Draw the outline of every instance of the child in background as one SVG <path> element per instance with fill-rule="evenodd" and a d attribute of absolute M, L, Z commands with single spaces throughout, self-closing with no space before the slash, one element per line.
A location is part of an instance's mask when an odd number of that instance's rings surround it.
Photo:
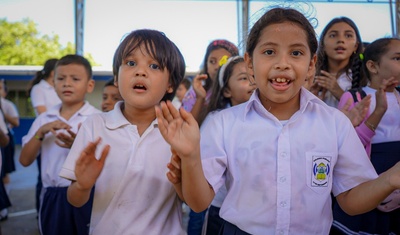
<path fill-rule="evenodd" d="M 191 85 L 191 81 L 187 78 L 184 78 L 177 88 L 175 96 L 172 102 L 177 109 L 179 109 L 182 103 L 182 101 L 185 95 L 189 89 Z"/>
<path fill-rule="evenodd" d="M 209 104 L 207 107 L 205 122 L 219 111 L 248 101 L 255 89 L 254 79 L 247 73 L 247 68 L 243 57 L 239 56 L 229 57 L 221 67 L 218 73 L 217 81 L 213 84 L 212 93 Z M 203 229 L 203 234 L 213 235 L 218 233 L 224 222 L 219 215 L 220 208 L 227 192 L 225 185 L 223 185 L 214 198 L 206 214 L 205 225 Z M 202 126 L 202 120 L 200 120 L 200 126 Z"/>
<path fill-rule="evenodd" d="M 323 30 L 320 37 L 318 51 L 318 56 L 315 80 L 315 87 L 312 89 L 324 102 L 333 107 L 337 107 L 338 102 L 343 93 L 351 88 L 355 88 L 366 85 L 361 78 L 361 63 L 359 56 L 363 51 L 363 47 L 361 37 L 358 28 L 352 20 L 346 17 L 340 17 L 332 19 Z"/>
<path fill-rule="evenodd" d="M 42 113 L 46 111 L 55 105 L 60 104 L 61 101 L 56 92 L 54 88 L 54 68 L 58 60 L 58 59 L 53 58 L 47 60 L 44 65 L 42 70 L 36 72 L 35 77 L 30 81 L 27 92 L 33 106 L 36 117 Z M 35 194 L 36 210 L 39 211 L 40 205 L 40 193 L 42 188 L 41 175 L 41 158 L 40 153 L 36 159 L 38 170 L 38 177 Z"/>
<path fill-rule="evenodd" d="M 355 128 L 365 147 L 378 174 L 385 172 L 400 160 L 400 121 L 399 117 L 400 105 L 400 92 L 394 88 L 400 83 L 400 40 L 396 38 L 383 38 L 375 41 L 366 47 L 364 54 L 363 66 L 363 71 L 369 81 L 368 86 L 363 87 L 361 92 L 372 97 L 368 115 L 362 124 Z M 334 219 L 333 228 L 335 228 L 343 234 L 400 234 L 400 210 L 398 210 L 400 198 L 399 192 L 395 192 L 384 200 L 378 208 L 367 213 L 355 216 L 350 216 L 343 212 L 337 204 L 334 205 Z M 349 99 L 353 100 L 352 96 L 349 92 L 345 92 L 340 100 L 338 108 L 342 107 L 345 100 Z"/>
<path fill-rule="evenodd" d="M 11 205 L 11 203 L 9 199 L 8 194 L 4 185 L 3 181 L 0 181 L 0 221 L 3 221 L 8 219 L 8 209 Z M 9 142 L 9 136 L 7 135 L 8 131 L 7 124 L 6 124 L 4 116 L 0 113 L 0 147 L 8 146 Z M 2 154 L 0 151 L 0 170 L 3 166 L 1 165 L 3 164 L 2 159 Z"/>
<path fill-rule="evenodd" d="M 374 208 L 395 189 L 400 188 L 400 163 L 378 177 L 349 119 L 340 111 L 327 105 L 303 87 L 306 79 L 312 75 L 316 61 L 317 41 L 313 27 L 305 17 L 297 10 L 285 8 L 274 8 L 263 15 L 253 26 L 248 37 L 245 58 L 249 71 L 254 77 L 257 88 L 248 102 L 218 112 L 202 125 L 201 140 L 197 123 L 191 114 L 182 109 L 178 111 L 168 102 L 156 108 L 157 117 L 161 133 L 179 157 L 180 163 L 173 159 L 168 166 L 170 175 L 175 175 L 178 181 L 170 180 L 181 188 L 185 201 L 194 211 L 201 211 L 207 208 L 221 186 L 225 183 L 228 190 L 220 211 L 220 216 L 226 221 L 220 234 L 328 234 L 332 223 L 331 190 L 346 213 L 353 215 L 363 213 Z"/>
<path fill-rule="evenodd" d="M 67 156 L 74 139 L 79 126 L 86 118 L 94 113 L 101 112 L 85 101 L 86 94 L 93 91 L 95 83 L 92 77 L 92 71 L 90 63 L 84 57 L 77 55 L 68 55 L 61 58 L 55 66 L 54 80 L 55 90 L 63 103 L 52 107 L 37 117 L 34 121 L 27 135 L 22 138 L 22 147 L 19 160 L 23 166 L 28 166 L 33 163 L 40 151 L 42 160 L 41 165 L 43 188 L 41 192 L 41 201 L 39 213 L 39 228 L 42 235 L 65 234 L 65 235 L 78 234 L 87 234 L 90 220 L 91 203 L 87 203 L 83 208 L 76 208 L 70 205 L 67 200 L 67 191 L 70 181 L 60 177 L 58 174 Z"/>
<path fill-rule="evenodd" d="M 238 49 L 236 45 L 224 39 L 219 39 L 211 42 L 207 47 L 200 73 L 193 78 L 192 86 L 186 94 L 182 101 L 182 107 L 193 115 L 198 122 L 202 116 L 204 119 L 206 109 L 212 92 L 211 89 L 213 84 L 216 80 L 218 71 L 220 67 L 219 61 L 225 56 L 229 57 L 238 55 Z M 191 210 L 190 209 L 188 227 L 188 235 L 200 235 L 202 230 L 205 215 L 206 211 L 196 213 Z"/>
<path fill-rule="evenodd" d="M 114 82 L 114 78 L 113 78 L 106 82 L 106 83 L 103 88 L 102 101 L 101 108 L 102 106 L 102 111 L 105 112 L 112 111 L 110 110 L 114 109 L 114 105 L 119 101 L 123 99 L 122 98 L 117 87 L 115 86 Z"/>
<path fill-rule="evenodd" d="M 35 77 L 31 81 L 28 88 L 28 95 L 30 96 L 31 100 L 36 116 L 46 111 L 52 106 L 62 103 L 56 92 L 54 88 L 54 68 L 58 60 L 53 58 L 46 61 L 42 70 L 36 72 Z"/>
<path fill-rule="evenodd" d="M 20 122 L 19 121 L 19 114 L 17 109 L 14 103 L 6 98 L 7 96 L 7 85 L 5 80 L 1 78 L 0 83 L 0 109 L 3 114 L 5 121 L 7 125 L 9 140 L 9 144 L 1 149 L 2 153 L 2 161 L 3 159 L 2 166 L 2 176 L 3 182 L 9 194 L 9 187 L 10 179 L 9 174 L 16 170 L 15 165 L 14 159 L 15 151 L 15 143 L 14 139 L 13 128 L 18 127 Z"/>
<path fill-rule="evenodd" d="M 90 227 L 90 234 L 175 234 L 184 234 L 182 227 L 182 202 L 174 188 L 165 175 L 165 168 L 171 157 L 170 147 L 162 137 L 159 131 L 154 108 L 161 100 L 172 100 L 175 91 L 185 74 L 185 63 L 182 55 L 177 47 L 160 31 L 144 29 L 134 31 L 125 37 L 118 47 L 114 55 L 113 68 L 115 82 L 123 99 L 116 104 L 114 109 L 108 112 L 94 115 L 83 123 L 77 135 L 76 140 L 60 173 L 62 177 L 72 180 L 68 190 L 68 201 L 77 208 L 87 203 L 91 191 L 94 187 L 94 199 Z M 104 151 L 95 152 L 97 145 Z M 101 138 L 105 144 L 100 142 Z"/>
<path fill-rule="evenodd" d="M 238 48 L 232 43 L 226 40 L 220 39 L 213 41 L 208 45 L 202 65 L 203 67 L 200 73 L 194 77 L 192 82 L 192 86 L 186 94 L 182 101 L 182 105 L 184 109 L 192 113 L 193 116 L 197 119 L 199 118 L 200 114 L 208 104 L 211 93 L 211 88 L 213 83 L 216 79 L 218 70 L 220 66 L 219 62 L 224 55 L 229 57 L 238 55 Z"/>

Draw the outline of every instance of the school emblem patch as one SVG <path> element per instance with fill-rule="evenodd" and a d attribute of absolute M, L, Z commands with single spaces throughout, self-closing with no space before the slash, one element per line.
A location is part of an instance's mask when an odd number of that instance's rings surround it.
<path fill-rule="evenodd" d="M 330 177 L 331 165 L 331 157 L 325 156 L 313 156 L 313 158 L 312 165 L 313 163 L 312 173 L 313 177 L 312 178 L 312 182 L 311 186 L 314 187 L 327 187 L 329 182 Z"/>

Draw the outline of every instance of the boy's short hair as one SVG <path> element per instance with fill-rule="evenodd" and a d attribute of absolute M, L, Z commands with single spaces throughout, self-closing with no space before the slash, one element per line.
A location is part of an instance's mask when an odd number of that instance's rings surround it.
<path fill-rule="evenodd" d="M 184 78 L 181 82 L 181 84 L 183 84 L 187 90 L 189 89 L 191 85 L 191 81 L 187 78 Z"/>
<path fill-rule="evenodd" d="M 186 67 L 184 59 L 180 51 L 177 47 L 171 40 L 167 38 L 165 34 L 157 30 L 145 29 L 133 31 L 125 37 L 116 50 L 113 59 L 113 73 L 117 81 L 119 69 L 125 58 L 134 50 L 143 45 L 146 51 L 152 58 L 158 62 L 162 71 L 166 68 L 169 72 L 169 81 L 173 89 L 173 93 L 166 93 L 162 99 L 162 101 L 171 100 L 175 97 L 175 92 L 181 81 L 184 78 Z"/>
<path fill-rule="evenodd" d="M 107 81 L 104 86 L 104 88 L 108 86 L 115 86 L 114 82 L 114 78 L 112 78 L 108 80 Z"/>
<path fill-rule="evenodd" d="M 89 80 L 92 79 L 93 71 L 92 73 L 92 68 L 90 63 L 87 59 L 82 56 L 75 54 L 70 54 L 68 55 L 67 55 L 58 60 L 58 61 L 55 66 L 55 68 L 56 70 L 58 66 L 63 66 L 71 64 L 83 65 L 88 75 Z"/>

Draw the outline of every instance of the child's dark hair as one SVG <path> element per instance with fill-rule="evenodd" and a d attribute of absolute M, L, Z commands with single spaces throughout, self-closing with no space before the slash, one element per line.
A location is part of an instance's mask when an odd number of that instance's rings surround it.
<path fill-rule="evenodd" d="M 219 68 L 217 79 L 213 84 L 211 97 L 208 105 L 205 112 L 201 112 L 199 120 L 199 126 L 201 124 L 209 113 L 214 111 L 224 109 L 231 105 L 231 99 L 224 96 L 224 92 L 226 88 L 230 88 L 228 86 L 229 79 L 232 75 L 235 66 L 240 63 L 244 62 L 244 58 L 240 56 L 236 56 L 229 58 L 227 63 Z"/>
<path fill-rule="evenodd" d="M 183 84 L 187 90 L 189 89 L 191 85 L 191 81 L 187 78 L 184 78 L 181 82 L 181 84 Z"/>
<path fill-rule="evenodd" d="M 295 23 L 304 30 L 307 36 L 308 41 L 308 45 L 312 56 L 316 53 L 318 45 L 315 32 L 313 27 L 307 18 L 303 14 L 298 11 L 294 9 L 288 8 L 277 7 L 270 10 L 265 13 L 252 27 L 247 39 L 246 50 L 250 57 L 253 57 L 253 53 L 263 29 L 270 25 L 275 24 L 286 22 L 290 22 Z"/>
<path fill-rule="evenodd" d="M 116 50 L 113 59 L 113 74 L 118 81 L 118 74 L 120 66 L 133 50 L 137 49 L 141 46 L 143 46 L 148 54 L 159 63 L 161 70 L 167 69 L 169 72 L 169 81 L 173 89 L 173 93 L 166 93 L 161 101 L 172 100 L 176 90 L 185 74 L 186 66 L 184 59 L 180 51 L 177 47 L 171 40 L 167 38 L 165 34 L 157 30 L 145 29 L 141 29 L 133 31 L 125 37 Z"/>
<path fill-rule="evenodd" d="M 107 81 L 104 86 L 104 87 L 111 86 L 115 86 L 114 82 L 114 78 L 112 78 L 108 80 Z"/>
<path fill-rule="evenodd" d="M 71 64 L 83 65 L 87 73 L 89 81 L 91 78 L 92 80 L 92 74 L 93 74 L 91 65 L 89 61 L 87 59 L 80 55 L 74 54 L 70 54 L 63 57 L 56 63 L 55 68 L 55 69 L 60 66 L 70 65 Z"/>
<path fill-rule="evenodd" d="M 365 49 L 363 54 L 364 56 L 362 63 L 362 68 L 367 79 L 370 80 L 370 73 L 366 66 L 366 63 L 370 60 L 376 63 L 379 63 L 383 55 L 387 53 L 390 48 L 389 47 L 391 42 L 394 41 L 400 41 L 400 39 L 398 38 L 381 38 L 374 41 L 368 45 Z"/>
<path fill-rule="evenodd" d="M 210 56 L 211 52 L 217 49 L 224 49 L 231 53 L 231 56 L 237 56 L 239 52 L 237 46 L 231 42 L 227 40 L 223 39 L 218 39 L 211 42 L 210 42 L 206 50 L 206 52 L 203 60 L 202 65 L 201 73 L 207 74 L 209 76 L 207 72 L 208 70 L 208 57 Z M 205 90 L 211 89 L 212 85 L 212 81 L 209 77 L 205 80 L 205 84 L 204 86 Z"/>
<path fill-rule="evenodd" d="M 29 97 L 33 86 L 37 84 L 43 79 L 47 79 L 50 75 L 53 70 L 58 60 L 59 59 L 51 58 L 53 59 L 48 59 L 45 63 L 43 69 L 36 72 L 34 78 L 29 82 L 27 90 L 27 94 Z"/>
<path fill-rule="evenodd" d="M 335 24 L 343 22 L 347 24 L 354 30 L 356 34 L 356 38 L 358 45 L 355 53 L 350 56 L 349 62 L 343 70 L 338 72 L 341 73 L 345 72 L 348 75 L 350 69 L 352 73 L 352 88 L 356 88 L 365 85 L 365 81 L 362 80 L 363 75 L 361 73 L 361 61 L 359 56 L 363 51 L 363 47 L 360 33 L 355 23 L 350 19 L 346 17 L 339 17 L 331 20 L 325 27 L 322 32 L 320 36 L 318 51 L 317 58 L 317 63 L 316 68 L 317 74 L 322 70 L 328 71 L 328 59 L 324 47 L 324 38 L 331 27 Z"/>

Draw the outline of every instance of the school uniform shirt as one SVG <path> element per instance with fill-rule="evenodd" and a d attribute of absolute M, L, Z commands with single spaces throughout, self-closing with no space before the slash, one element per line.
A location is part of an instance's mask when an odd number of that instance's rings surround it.
<path fill-rule="evenodd" d="M 248 102 L 218 112 L 207 121 L 201 131 L 201 152 L 204 174 L 216 193 L 225 182 L 228 190 L 226 197 L 221 206 L 220 216 L 249 234 L 293 234 L 297 235 L 328 234 L 332 223 L 331 190 L 335 196 L 369 180 L 375 179 L 377 175 L 349 119 L 337 109 L 330 107 L 302 87 L 300 102 L 300 108 L 288 121 L 280 121 L 263 107 L 258 97 L 258 89 L 253 94 Z"/>
<path fill-rule="evenodd" d="M 1 109 L 3 113 L 8 115 L 14 118 L 19 118 L 19 114 L 17 109 L 14 103 L 9 100 L 5 99 L 6 98 L 1 97 Z M 10 129 L 12 128 L 10 127 L 9 127 Z"/>
<path fill-rule="evenodd" d="M 371 144 L 388 142 L 400 141 L 400 100 L 398 100 L 395 94 L 395 92 L 399 98 L 400 96 L 399 91 L 395 90 L 392 92 L 386 92 L 387 103 L 388 103 L 387 109 L 377 127 L 376 126 L 375 135 L 371 138 Z M 369 109 L 369 115 L 375 110 L 376 104 L 376 95 L 375 97 L 376 90 L 369 87 L 363 87 L 363 89 L 367 95 L 371 95 L 371 101 Z"/>
<path fill-rule="evenodd" d="M 102 150 L 106 144 L 110 145 L 110 150 L 102 171 L 95 184 L 95 192 L 90 227 L 90 234 L 100 235 L 119 234 L 160 234 L 177 235 L 184 234 L 181 224 L 182 214 L 181 203 L 173 186 L 166 177 L 167 169 L 167 164 L 170 160 L 171 154 L 170 147 L 162 137 L 155 119 L 140 137 L 138 133 L 137 126 L 130 123 L 123 115 L 121 110 L 122 100 L 116 104 L 114 109 L 110 112 L 93 115 L 82 125 L 65 163 L 59 175 L 70 180 L 76 180 L 74 172 L 76 160 L 87 145 L 89 141 L 94 141 L 101 136 L 102 140 L 96 150 L 96 157 L 99 158 Z"/>
<path fill-rule="evenodd" d="M 41 145 L 41 174 L 43 187 L 68 187 L 71 182 L 59 176 L 59 173 L 70 149 L 58 146 L 55 142 L 56 137 L 50 132 L 45 135 Z M 84 122 L 88 116 L 102 111 L 97 109 L 86 101 L 82 107 L 68 120 L 66 120 L 60 116 L 60 112 L 61 104 L 51 107 L 50 109 L 36 117 L 30 128 L 29 132 L 22 139 L 22 145 L 25 145 L 35 134 L 40 127 L 48 123 L 58 120 L 60 120 L 68 124 L 72 127 L 71 130 L 76 133 L 78 130 L 78 125 Z M 64 129 L 59 131 L 67 133 Z M 76 138 L 74 142 L 76 142 Z"/>
<path fill-rule="evenodd" d="M 44 106 L 48 109 L 47 110 L 55 105 L 62 103 L 56 92 L 53 86 L 52 86 L 46 81 L 42 79 L 39 83 L 33 86 L 30 94 L 32 105 L 35 108 L 38 106 Z M 37 117 L 38 115 L 36 109 L 35 109 L 35 113 Z"/>

